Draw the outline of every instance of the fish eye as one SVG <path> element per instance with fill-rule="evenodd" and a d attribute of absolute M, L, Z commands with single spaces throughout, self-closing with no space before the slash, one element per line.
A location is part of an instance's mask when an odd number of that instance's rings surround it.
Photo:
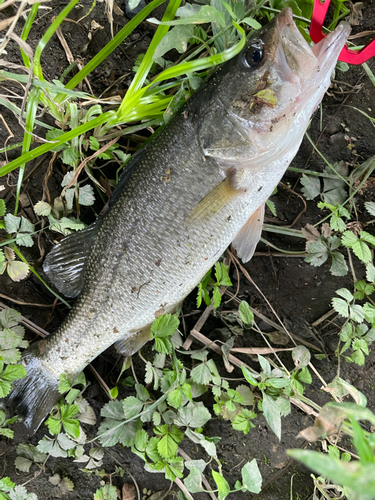
<path fill-rule="evenodd" d="M 250 46 L 245 54 L 244 53 L 243 59 L 244 63 L 247 68 L 253 68 L 257 66 L 262 62 L 264 53 L 262 44 L 255 44 Z"/>

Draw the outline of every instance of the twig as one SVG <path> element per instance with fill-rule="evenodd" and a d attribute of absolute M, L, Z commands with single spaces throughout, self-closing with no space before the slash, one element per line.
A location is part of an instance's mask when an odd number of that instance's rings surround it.
<path fill-rule="evenodd" d="M 48 332 L 23 316 L 22 317 L 21 323 L 26 327 L 30 329 L 30 330 L 44 338 L 48 336 L 50 332 Z M 0 308 L 6 309 L 10 308 L 4 304 L 0 302 Z"/>
<path fill-rule="evenodd" d="M 211 303 L 211 305 L 207 307 L 196 323 L 193 328 L 194 331 L 200 331 L 209 316 L 213 310 L 213 306 Z M 193 338 L 192 334 L 190 334 L 183 344 L 183 349 L 188 350 L 192 344 Z"/>
<path fill-rule="evenodd" d="M 183 483 L 180 479 L 176 477 L 174 481 L 181 490 L 190 500 L 194 500 L 194 499 Z"/>
<path fill-rule="evenodd" d="M 0 298 L 13 302 L 20 305 L 27 306 L 32 306 L 36 307 L 49 308 L 53 307 L 54 304 L 45 304 L 33 303 L 25 302 L 21 300 L 14 299 L 5 295 L 1 293 L 0 294 Z"/>
<path fill-rule="evenodd" d="M 315 327 L 317 326 L 324 321 L 333 314 L 336 312 L 334 311 L 336 310 L 332 309 L 325 314 L 319 318 L 314 322 L 310 325 L 313 327 Z"/>
<path fill-rule="evenodd" d="M 195 330 L 191 330 L 191 335 L 195 338 L 214 351 L 218 354 L 223 355 L 221 348 L 211 340 L 201 333 Z M 229 353 L 228 359 L 230 363 L 240 368 L 244 365 L 247 368 L 254 374 L 258 375 L 251 367 L 239 359 Z"/>
<path fill-rule="evenodd" d="M 118 137 L 117 135 L 114 139 L 107 143 L 101 148 L 98 150 L 92 155 L 88 157 L 86 157 L 76 169 L 74 173 L 74 175 L 68 185 L 64 187 L 64 189 L 62 193 L 61 192 L 61 196 L 65 195 L 66 190 L 72 186 L 77 180 L 82 170 L 87 163 L 104 152 L 105 151 L 118 141 Z"/>
<path fill-rule="evenodd" d="M 213 499 L 211 500 L 217 500 L 217 498 L 215 494 L 213 493 L 211 488 L 204 474 L 202 472 L 202 481 L 208 491 L 209 496 Z M 185 453 L 179 446 L 178 449 L 178 453 L 183 457 L 185 461 L 190 461 L 191 459 L 191 457 Z"/>
<path fill-rule="evenodd" d="M 113 401 L 113 399 L 110 394 L 110 390 L 109 388 L 103 379 L 92 365 L 91 363 L 88 365 L 90 369 L 99 383 L 102 388 L 106 393 L 109 398 Z"/>

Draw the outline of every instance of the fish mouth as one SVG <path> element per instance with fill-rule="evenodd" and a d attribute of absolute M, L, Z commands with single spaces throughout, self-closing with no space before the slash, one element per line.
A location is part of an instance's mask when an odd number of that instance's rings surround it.
<path fill-rule="evenodd" d="M 279 34 L 279 44 L 275 54 L 275 58 L 280 65 L 281 69 L 287 81 L 295 82 L 297 79 L 304 80 L 310 79 L 313 75 L 319 72 L 325 73 L 333 70 L 340 53 L 350 32 L 350 25 L 345 22 L 339 24 L 336 29 L 323 38 L 318 44 L 310 47 L 293 20 L 293 13 L 291 7 L 285 7 L 277 17 L 277 26 Z"/>

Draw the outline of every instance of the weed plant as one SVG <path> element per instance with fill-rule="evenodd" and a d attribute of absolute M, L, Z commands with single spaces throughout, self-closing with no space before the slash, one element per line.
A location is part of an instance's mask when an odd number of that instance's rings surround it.
<path fill-rule="evenodd" d="M 166 0 L 154 0 L 122 28 L 99 53 L 65 84 L 46 81 L 41 63 L 41 56 L 46 46 L 78 1 L 72 0 L 53 21 L 33 52 L 27 41 L 40 7 L 39 3 L 32 4 L 19 39 L 24 74 L 14 73 L 10 64 L 0 74 L 1 82 L 18 81 L 28 88 L 20 107 L 7 98 L 0 96 L 0 102 L 17 116 L 24 129 L 23 141 L 0 151 L 5 152 L 17 147 L 22 149 L 19 157 L 0 167 L 0 177 L 18 169 L 15 205 L 8 211 L 4 200 L 0 200 L 0 227 L 6 235 L 0 243 L 0 274 L 5 273 L 14 281 L 21 281 L 31 272 L 43 281 L 24 255 L 23 249 L 32 246 L 40 229 L 18 213 L 26 163 L 50 152 L 60 159 L 65 170 L 60 197 L 34 204 L 35 214 L 47 222 L 50 231 L 66 235 L 86 227 L 81 218 L 82 207 L 93 207 L 95 200 L 108 201 L 95 171 L 105 172 L 103 161 L 117 165 L 114 177 L 106 179 L 113 188 L 130 157 L 120 140 L 137 132 L 163 127 L 214 67 L 236 55 L 244 46 L 248 32 L 261 26 L 259 21 L 271 18 L 287 4 L 292 7 L 301 32 L 310 41 L 307 29 L 314 2 L 257 1 L 245 12 L 245 2 L 212 0 L 206 4 L 187 4 L 180 8 L 180 0 L 170 0 L 161 21 L 150 17 L 153 10 Z M 279 440 L 282 432 L 282 418 L 290 414 L 292 404 L 308 405 L 330 421 L 339 419 L 356 446 L 360 460 L 355 465 L 331 446 L 328 456 L 294 450 L 291 455 L 342 487 L 342 492 L 352 498 L 367 500 L 375 495 L 370 472 L 374 459 L 374 440 L 356 422 L 365 420 L 375 425 L 374 416 L 367 410 L 364 396 L 338 374 L 329 386 L 336 401 L 350 393 L 357 405 L 331 403 L 322 409 L 304 394 L 306 385 L 312 382 L 311 352 L 299 344 L 291 350 L 294 369 L 287 369 L 271 345 L 267 348 L 272 356 L 257 354 L 258 371 L 242 363 L 243 383 L 235 384 L 219 374 L 222 369 L 209 355 L 209 347 L 181 354 L 180 313 L 158 317 L 151 328 L 154 355 L 148 358 L 139 353 L 145 364 L 145 376 L 142 384 L 131 377 L 122 379 L 123 373 L 131 367 L 131 360 L 126 358 L 117 384 L 108 391 L 109 402 L 102 408 L 100 426 L 94 442 L 89 449 L 85 427 L 96 424 L 96 414 L 82 395 L 87 385 L 84 373 L 72 382 L 62 376 L 59 387 L 62 397 L 44 424 L 49 431 L 36 445 L 22 444 L 18 445 L 15 466 L 20 472 L 29 472 L 32 466 L 42 470 L 49 456 L 70 458 L 83 465 L 85 471 L 100 471 L 105 449 L 118 444 L 128 447 L 144 461 L 145 470 L 161 473 L 180 487 L 179 498 L 192 498 L 192 494 L 208 490 L 207 476 L 214 489 L 209 491 L 220 500 L 237 491 L 261 492 L 262 479 L 255 458 L 246 463 L 233 487 L 224 477 L 217 447 L 221 437 L 206 436 L 204 426 L 214 416 L 228 420 L 232 428 L 247 435 L 260 411 Z M 326 223 L 307 226 L 301 230 L 281 229 L 265 224 L 265 231 L 277 231 L 306 240 L 307 263 L 319 267 L 330 259 L 332 275 L 341 276 L 352 271 L 355 289 L 340 288 L 332 300 L 332 307 L 343 320 L 336 352 L 337 360 L 363 365 L 375 336 L 375 268 L 371 260 L 375 237 L 358 223 L 355 197 L 375 169 L 375 158 L 349 170 L 344 163 L 327 164 L 323 172 L 302 172 L 302 191 L 307 201 L 319 198 L 318 207 L 327 214 Z M 134 30 L 146 18 L 158 27 L 148 49 L 135 63 L 133 80 L 120 104 L 95 97 L 77 88 Z M 5 308 L 0 315 L 0 398 L 9 394 L 12 381 L 25 376 L 25 368 L 18 364 L 21 348 L 26 347 L 20 313 Z M 214 311 L 220 306 L 223 288 L 231 286 L 227 265 L 219 261 L 198 286 L 197 308 L 204 303 Z M 232 332 L 252 329 L 259 333 L 250 304 L 242 300 L 228 323 Z M 36 496 L 6 477 L 0 480 L 0 500 L 35 500 Z M 185 438 L 201 447 L 205 459 L 192 460 L 180 449 Z M 9 427 L 18 417 L 9 418 L 0 410 L 0 434 L 11 439 L 14 433 Z M 117 489 L 109 483 L 94 494 L 95 499 L 117 499 Z M 230 356 L 234 341 L 232 337 L 220 348 L 225 366 L 233 369 Z M 366 280 L 355 280 L 352 258 L 358 258 L 366 268 Z M 331 29 L 349 12 L 344 3 L 337 0 Z M 35 125 L 45 128 L 44 143 L 32 149 Z M 74 484 L 68 479 L 54 478 L 60 492 L 72 491 Z M 172 63 L 166 56 L 172 47 L 182 54 L 180 63 Z M 118 384 L 126 384 L 133 395 L 119 400 Z M 208 391 L 214 400 L 212 408 L 206 407 L 199 398 Z M 56 128 L 37 118 L 41 111 L 53 118 Z M 2 52 L 15 28 L 12 24 L 0 47 Z M 325 484 L 323 478 L 314 478 L 315 487 L 322 491 Z M 375 203 L 370 202 L 365 205 L 370 215 L 375 215 Z M 43 282 L 60 300 L 69 305 Z M 375 119 L 361 111 L 370 121 Z M 274 205 L 268 204 L 275 216 Z M 316 439 L 326 437 L 314 433 Z M 319 359 L 326 354 L 314 354 Z"/>

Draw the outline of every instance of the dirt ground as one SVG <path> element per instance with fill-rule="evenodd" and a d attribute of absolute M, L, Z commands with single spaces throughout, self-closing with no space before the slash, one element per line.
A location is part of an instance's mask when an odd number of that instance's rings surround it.
<path fill-rule="evenodd" d="M 232 485 L 240 478 L 240 471 L 245 462 L 256 457 L 263 479 L 263 490 L 259 496 L 265 500 L 290 498 L 291 480 L 293 476 L 293 498 L 307 499 L 311 497 L 313 485 L 309 470 L 288 459 L 285 449 L 309 446 L 297 438 L 298 432 L 313 423 L 313 419 L 294 407 L 292 414 L 282 420 L 282 438 L 280 444 L 261 415 L 255 420 L 256 426 L 246 436 L 233 430 L 227 422 L 214 417 L 206 426 L 206 435 L 222 437 L 218 449 L 225 476 Z M 261 242 L 253 259 L 244 266 L 279 316 L 297 333 L 313 343 L 306 328 L 328 312 L 335 290 L 342 287 L 353 288 L 352 276 L 335 277 L 330 274 L 328 263 L 318 268 L 310 266 L 300 257 L 284 257 L 273 253 Z M 29 474 L 15 471 L 16 445 L 27 442 L 37 444 L 46 431 L 42 427 L 33 437 L 28 437 L 22 424 L 15 424 L 15 440 L 0 439 L 0 468 L 2 476 L 9 476 L 17 484 L 27 483 L 28 491 L 36 493 L 41 500 L 54 498 L 55 489 L 47 479 L 55 473 L 73 480 L 75 489 L 64 498 L 90 500 L 103 479 L 121 488 L 124 482 L 138 484 L 142 499 L 148 499 L 154 493 L 171 487 L 161 474 L 151 474 L 144 471 L 143 462 L 128 449 L 121 446 L 105 449 L 103 468 L 106 476 L 84 472 L 81 466 L 70 459 L 50 458 L 41 474 L 34 464 Z M 323 102 L 321 130 L 319 110 L 314 117 L 308 133 L 329 162 L 346 161 L 350 165 L 362 162 L 375 154 L 375 130 L 373 124 L 352 107 L 358 108 L 374 116 L 375 106 L 375 88 L 359 65 L 344 73 L 336 72 L 336 81 Z M 131 80 L 133 62 L 139 54 L 145 52 L 153 34 L 153 26 L 144 22 L 88 79 L 96 96 L 112 86 L 106 95 L 115 95 L 126 89 Z M 110 31 L 103 4 L 98 4 L 89 15 L 78 23 L 73 23 L 88 13 L 91 4 L 82 1 L 62 25 L 62 31 L 74 56 L 88 62 L 110 39 Z M 15 284 L 4 274 L 0 279 L 1 300 L 8 306 L 16 308 L 28 319 L 52 333 L 66 316 L 67 310 L 63 305 L 55 307 L 52 318 L 48 307 L 23 306 L 2 298 L 6 296 L 20 301 L 51 305 L 54 298 L 32 274 L 27 280 Z M 293 227 L 297 229 L 317 222 L 324 216 L 314 202 L 301 200 L 299 174 L 288 171 L 273 199 L 277 210 L 277 220 L 267 212 L 268 220 L 288 227 L 305 208 Z M 341 377 L 348 380 L 367 396 L 369 409 L 375 410 L 375 365 L 371 351 L 364 367 L 345 364 L 341 367 Z M 328 382 L 336 376 L 337 362 L 333 354 L 337 342 L 338 322 L 323 321 L 316 328 L 331 355 L 328 360 L 313 362 L 322 377 Z M 41 57 L 46 79 L 58 79 L 69 64 L 58 38 L 54 36 Z M 43 180 L 50 158 L 49 154 L 26 166 L 26 175 L 38 164 L 37 170 L 26 181 L 23 189 L 32 205 L 41 199 Z M 121 359 L 112 348 L 97 358 L 92 364 L 111 388 L 115 384 L 121 365 Z M 241 274 L 238 296 L 268 318 L 277 321 L 261 294 Z M 325 163 L 313 150 L 309 140 L 305 139 L 291 166 L 322 172 Z M 56 1 L 49 4 L 34 26 L 30 42 L 34 48 L 51 20 L 61 9 L 61 3 Z M 92 382 L 84 395 L 99 416 L 101 405 L 108 401 L 94 376 L 87 369 L 87 378 Z M 264 232 L 263 237 L 282 249 L 304 250 L 304 240 Z M 186 336 L 204 310 L 195 311 L 195 292 L 184 303 Z M 226 340 L 219 314 L 209 318 L 201 331 L 208 337 L 217 336 L 222 340 Z M 375 0 L 366 2 L 364 18 L 354 32 L 375 29 Z M 16 175 L 12 173 L 0 180 L 6 189 L 0 193 L 10 208 L 14 202 Z M 6 144 L 11 145 L 21 140 L 22 131 L 15 118 L 8 110 L 2 108 L 1 113 L 14 135 Z M 322 383 L 315 377 L 307 395 L 321 405 L 328 401 L 327 394 L 320 390 Z M 263 340 L 251 332 L 237 338 L 236 346 L 264 346 Z M 58 194 L 62 173 L 58 164 L 49 183 L 52 198 Z M 200 449 L 188 441 L 182 441 L 181 448 L 193 459 L 202 457 Z M 355 198 L 359 209 L 363 209 L 363 203 L 374 199 L 374 188 L 369 188 Z M 12 42 L 7 47 L 7 61 L 21 63 L 18 46 Z M 41 262 L 38 245 L 25 252 L 29 260 L 39 266 Z M 126 17 L 114 13 L 114 33 L 118 32 L 128 21 Z M 4 145 L 9 133 L 0 121 L 0 148 Z M 234 302 L 225 303 L 231 296 L 226 294 L 220 311 L 234 309 Z M 0 12 L 0 20 L 15 14 L 12 6 Z M 93 19 L 102 26 L 88 39 Z M 50 235 L 42 238 L 43 247 L 48 251 L 51 247 Z M 348 148 L 347 135 L 355 138 L 355 152 Z M 237 499 L 256 497 L 246 492 L 229 496 Z M 266 332 L 274 329 L 258 318 L 259 327 Z M 135 355 L 135 365 L 142 380 L 142 364 Z M 89 440 L 95 436 L 95 429 L 89 425 L 86 429 Z M 232 268 L 233 292 L 237 290 L 237 275 Z M 9 152 L 8 160 L 14 159 L 20 153 L 18 149 Z M 222 375 L 226 376 L 223 364 L 215 356 Z M 361 222 L 369 220 L 363 210 L 358 216 Z M 241 378 L 241 371 L 236 368 L 230 377 Z M 198 500 L 210 497 L 204 493 L 193 495 Z M 89 222 L 92 215 L 89 210 L 82 218 Z M 375 59 L 367 64 L 375 73 Z M 358 279 L 363 273 L 363 267 L 356 268 Z M 123 477 L 115 470 L 116 466 L 124 470 Z M 28 339 L 35 339 L 35 334 L 28 331 Z M 193 348 L 200 349 L 202 344 L 194 343 Z M 252 359 L 241 357 L 251 364 Z M 0 155 L 0 162 L 8 159 Z M 374 234 L 370 226 L 365 229 Z"/>

